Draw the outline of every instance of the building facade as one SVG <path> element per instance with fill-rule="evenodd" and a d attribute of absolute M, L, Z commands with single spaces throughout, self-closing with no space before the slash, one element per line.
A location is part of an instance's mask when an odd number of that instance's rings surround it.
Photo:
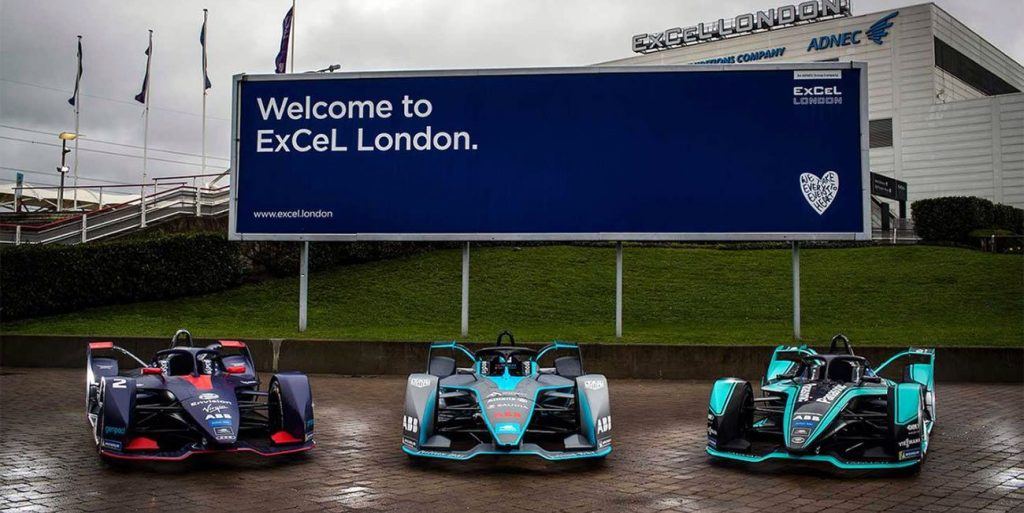
<path fill-rule="evenodd" d="M 801 23 L 694 44 L 665 48 L 666 34 L 669 42 L 681 42 L 683 32 L 678 28 L 634 37 L 632 43 L 639 55 L 599 65 L 707 64 L 858 61 L 868 62 L 870 146 L 870 171 L 907 182 L 907 200 L 956 195 L 976 196 L 1024 208 L 1024 92 L 1024 67 L 937 6 L 929 3 L 867 14 Z M 692 40 L 718 27 L 706 22 L 707 27 L 687 31 Z M 745 15 L 724 21 L 726 28 L 746 21 Z"/>

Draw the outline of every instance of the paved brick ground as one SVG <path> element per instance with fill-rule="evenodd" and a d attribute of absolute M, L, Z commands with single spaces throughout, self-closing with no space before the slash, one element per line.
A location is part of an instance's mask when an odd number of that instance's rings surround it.
<path fill-rule="evenodd" d="M 319 447 L 306 457 L 281 461 L 234 455 L 194 458 L 183 464 L 110 467 L 96 457 L 83 413 L 84 373 L 66 370 L 0 369 L 0 510 L 121 511 L 125 510 L 214 511 L 379 510 L 423 513 L 441 511 L 514 511 L 564 512 L 631 511 L 813 512 L 824 511 L 1024 511 L 1024 390 L 1019 386 L 939 385 L 939 419 L 928 461 L 919 477 L 837 475 L 793 466 L 743 467 L 712 465 L 703 453 L 707 383 L 640 381 L 612 381 L 611 386 L 616 433 L 614 452 L 604 464 L 548 463 L 530 458 L 481 458 L 468 462 L 411 462 L 399 449 L 403 379 L 314 376 Z"/>

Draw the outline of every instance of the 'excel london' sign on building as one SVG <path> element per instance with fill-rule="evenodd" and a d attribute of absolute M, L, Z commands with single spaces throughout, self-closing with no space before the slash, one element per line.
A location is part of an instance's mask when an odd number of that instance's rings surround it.
<path fill-rule="evenodd" d="M 632 48 L 634 52 L 645 53 L 706 42 L 803 23 L 819 21 L 850 15 L 850 0 L 810 0 L 794 5 L 786 5 L 757 12 L 741 14 L 730 20 L 720 19 L 715 22 L 703 23 L 687 27 L 672 27 L 660 32 L 637 34 L 632 37 Z"/>

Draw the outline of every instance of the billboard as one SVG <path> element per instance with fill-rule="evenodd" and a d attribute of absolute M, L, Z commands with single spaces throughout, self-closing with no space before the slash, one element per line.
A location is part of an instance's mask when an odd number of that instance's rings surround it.
<path fill-rule="evenodd" d="M 866 66 L 862 63 L 818 63 L 812 64 L 762 65 L 552 68 L 548 69 L 235 76 L 229 236 L 235 240 L 809 240 L 869 239 Z"/>

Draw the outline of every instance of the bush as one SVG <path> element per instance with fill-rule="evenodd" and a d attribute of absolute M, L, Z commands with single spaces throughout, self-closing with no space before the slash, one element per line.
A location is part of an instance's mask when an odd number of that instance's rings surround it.
<path fill-rule="evenodd" d="M 976 197 L 939 197 L 912 202 L 912 216 L 917 234 L 926 241 L 961 243 L 973 243 L 972 232 L 976 230 L 1005 230 L 1019 234 L 1024 232 L 1024 211 L 1007 205 L 994 204 L 988 200 Z"/>
<path fill-rule="evenodd" d="M 1024 210 L 1007 205 L 999 204 L 995 204 L 993 214 L 993 226 L 994 228 L 1008 231 L 1018 235 L 1024 235 Z"/>
<path fill-rule="evenodd" d="M 240 284 L 245 273 L 246 264 L 239 244 L 227 241 L 224 236 L 211 234 L 192 234 L 163 236 L 144 239 L 80 245 L 25 245 L 0 249 L 0 319 L 6 320 L 67 312 L 94 306 L 150 300 L 166 299 L 220 291 Z"/>

